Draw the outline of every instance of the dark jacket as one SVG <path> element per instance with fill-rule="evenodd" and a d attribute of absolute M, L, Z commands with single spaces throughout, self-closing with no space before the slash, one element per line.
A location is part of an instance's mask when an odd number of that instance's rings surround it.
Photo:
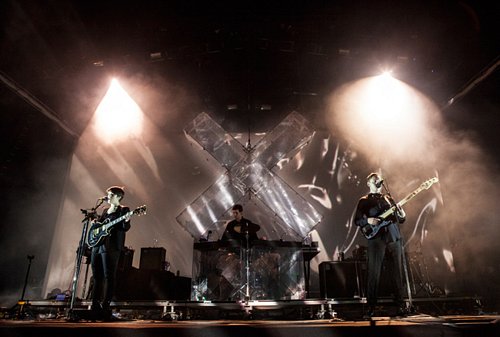
<path fill-rule="evenodd" d="M 222 241 L 229 240 L 238 240 L 242 241 L 246 240 L 246 236 L 244 230 L 247 225 L 252 229 L 249 233 L 249 241 L 258 240 L 258 237 L 256 233 L 261 226 L 254 224 L 249 220 L 243 217 L 240 221 L 234 220 L 228 223 L 221 239 Z M 235 229 L 236 226 L 242 226 L 241 233 L 236 232 Z"/>

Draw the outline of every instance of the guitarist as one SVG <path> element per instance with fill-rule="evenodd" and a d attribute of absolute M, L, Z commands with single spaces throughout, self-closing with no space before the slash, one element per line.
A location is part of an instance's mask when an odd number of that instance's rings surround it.
<path fill-rule="evenodd" d="M 91 264 L 94 281 L 94 285 L 92 291 L 92 310 L 94 311 L 104 319 L 111 319 L 111 311 L 109 306 L 114 292 L 116 274 L 119 261 L 120 253 L 124 249 L 126 232 L 131 228 L 130 215 L 112 227 L 109 235 L 105 237 L 98 245 L 92 248 L 91 257 Z M 125 194 L 123 187 L 113 186 L 106 189 L 107 195 L 105 198 L 110 207 L 103 210 L 103 214 L 96 220 L 101 223 L 107 220 L 111 221 L 126 214 L 129 210 L 129 208 L 120 204 Z"/>
<path fill-rule="evenodd" d="M 392 277 L 395 288 L 395 299 L 399 307 L 397 315 L 405 315 L 407 311 L 404 305 L 403 298 L 404 290 L 403 286 L 402 247 L 401 236 L 398 224 L 405 221 L 406 214 L 402 208 L 399 206 L 395 213 L 385 219 L 387 225 L 380 228 L 378 233 L 372 238 L 368 240 L 367 259 L 368 257 L 367 284 L 367 300 L 369 308 L 365 316 L 372 317 L 377 303 L 377 296 L 381 272 L 385 254 L 387 250 L 390 255 L 393 268 L 393 272 Z M 370 192 L 366 195 L 360 198 L 357 207 L 354 220 L 356 225 L 361 227 L 380 224 L 382 220 L 376 217 L 378 216 L 395 204 L 388 194 L 381 193 L 382 189 L 382 177 L 376 173 L 370 173 L 367 178 L 367 182 Z"/>

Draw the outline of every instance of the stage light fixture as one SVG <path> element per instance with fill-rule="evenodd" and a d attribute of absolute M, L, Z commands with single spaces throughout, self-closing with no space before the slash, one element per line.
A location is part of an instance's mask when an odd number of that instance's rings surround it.
<path fill-rule="evenodd" d="M 350 55 L 350 51 L 349 49 L 345 49 L 341 48 L 342 49 L 338 49 L 338 53 L 339 55 L 348 56 Z"/>
<path fill-rule="evenodd" d="M 401 63 L 407 63 L 409 61 L 409 57 L 408 56 L 400 55 L 398 56 L 397 57 L 397 61 Z"/>
<path fill-rule="evenodd" d="M 117 80 L 113 79 L 107 92 L 95 112 L 95 131 L 100 139 L 109 144 L 118 141 L 122 141 L 132 137 L 138 137 L 142 132 L 143 114 L 140 108 L 135 102 L 121 86 Z"/>
<path fill-rule="evenodd" d="M 150 60 L 154 62 L 161 61 L 163 61 L 164 57 L 162 52 L 152 52 L 154 53 L 150 53 Z"/>

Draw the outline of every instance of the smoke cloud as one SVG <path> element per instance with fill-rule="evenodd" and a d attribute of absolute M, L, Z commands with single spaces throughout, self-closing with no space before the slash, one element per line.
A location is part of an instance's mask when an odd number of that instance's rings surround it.
<path fill-rule="evenodd" d="M 375 111 L 367 115 L 360 104 L 366 97 L 365 90 L 375 79 L 369 78 L 345 85 L 332 94 L 329 100 L 327 122 L 332 133 L 339 135 L 369 161 L 374 170 L 380 168 L 382 172 L 392 183 L 393 191 L 403 191 L 405 182 L 437 175 L 439 179 L 439 191 L 443 204 L 432 220 L 434 227 L 441 228 L 440 237 L 444 242 L 447 236 L 457 272 L 460 276 L 459 287 L 478 293 L 487 287 L 484 280 L 490 280 L 494 273 L 498 273 L 498 253 L 497 243 L 500 238 L 496 217 L 496 211 L 500 192 L 497 187 L 500 181 L 493 162 L 474 140 L 473 133 L 452 131 L 447 125 L 436 105 L 419 92 L 401 82 L 398 95 L 406 95 L 409 101 L 400 107 L 407 110 L 399 115 L 391 117 L 397 122 L 389 128 L 376 122 L 379 118 Z M 436 255 L 436 259 L 445 259 L 448 253 L 444 247 L 442 252 Z M 406 123 L 408 110 L 413 114 L 411 123 Z M 498 285 L 498 276 L 494 276 L 495 281 Z"/>

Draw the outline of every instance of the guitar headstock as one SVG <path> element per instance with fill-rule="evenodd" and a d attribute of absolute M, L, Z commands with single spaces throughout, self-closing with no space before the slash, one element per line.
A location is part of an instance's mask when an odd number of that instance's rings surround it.
<path fill-rule="evenodd" d="M 147 209 L 146 205 L 142 205 L 142 206 L 136 208 L 133 212 L 133 214 L 139 215 L 146 214 Z"/>
<path fill-rule="evenodd" d="M 432 185 L 440 181 L 439 180 L 437 177 L 434 177 L 430 179 L 421 184 L 421 188 L 425 189 L 429 189 Z"/>

